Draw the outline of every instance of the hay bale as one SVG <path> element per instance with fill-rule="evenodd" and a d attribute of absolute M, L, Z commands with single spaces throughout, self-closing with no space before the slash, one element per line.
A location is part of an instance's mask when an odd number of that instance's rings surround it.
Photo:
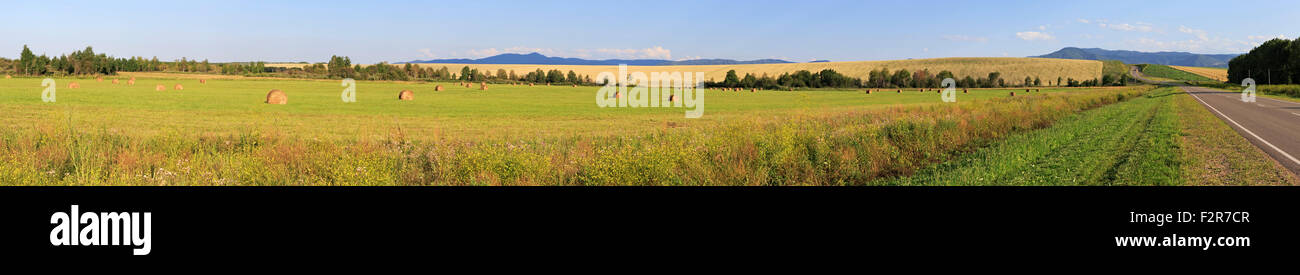
<path fill-rule="evenodd" d="M 1040 90 L 1038 89 L 1034 89 L 1035 92 L 1040 92 Z"/>
<path fill-rule="evenodd" d="M 967 89 L 963 89 L 963 93 L 968 93 L 968 90 Z"/>
<path fill-rule="evenodd" d="M 575 87 L 579 87 L 575 84 L 573 84 L 572 87 L 577 88 Z"/>
<path fill-rule="evenodd" d="M 202 84 L 206 84 L 207 82 L 207 80 L 205 79 L 199 79 L 199 83 Z"/>
<path fill-rule="evenodd" d="M 183 88 L 182 84 L 175 84 L 173 89 L 176 90 L 184 90 L 184 86 Z"/>
<path fill-rule="evenodd" d="M 161 84 L 157 84 L 155 88 L 156 91 L 163 91 L 165 90 L 165 86 Z"/>
<path fill-rule="evenodd" d="M 7 74 L 5 77 L 7 79 L 11 79 L 12 77 L 12 76 Z"/>
<path fill-rule="evenodd" d="M 119 84 L 119 79 L 112 79 L 111 82 L 113 84 Z"/>
<path fill-rule="evenodd" d="M 79 83 L 75 82 L 71 82 L 68 84 L 68 88 L 71 89 L 75 89 L 80 88 L 80 87 Z"/>
<path fill-rule="evenodd" d="M 135 85 L 135 79 L 130 79 L 129 81 L 128 79 L 127 85 L 131 86 Z"/>
<path fill-rule="evenodd" d="M 871 90 L 867 89 L 869 90 L 866 90 L 866 94 L 871 94 Z"/>
<path fill-rule="evenodd" d="M 282 91 L 277 89 L 273 89 L 268 92 L 265 103 L 270 104 L 287 104 L 287 95 Z"/>
<path fill-rule="evenodd" d="M 479 90 L 488 90 L 488 85 L 487 87 L 486 83 L 480 83 L 480 87 Z"/>
<path fill-rule="evenodd" d="M 436 93 L 438 91 L 443 91 L 444 89 L 445 88 L 441 85 L 437 85 L 435 88 Z"/>
<path fill-rule="evenodd" d="M 533 87 L 534 85 L 534 83 L 529 83 L 528 85 L 529 87 Z"/>
<path fill-rule="evenodd" d="M 751 88 L 751 93 L 755 92 L 758 90 L 755 88 Z"/>
<path fill-rule="evenodd" d="M 101 76 L 97 76 L 96 79 L 97 82 L 103 82 L 103 77 Z"/>
<path fill-rule="evenodd" d="M 413 91 L 409 90 L 403 90 L 399 92 L 398 99 L 406 101 L 413 100 L 413 95 L 414 97 Z"/>
<path fill-rule="evenodd" d="M 1030 89 L 1025 89 L 1025 93 L 1029 93 L 1030 91 Z"/>
<path fill-rule="evenodd" d="M 1015 92 L 1013 90 L 1011 93 L 1010 91 L 1010 96 L 1014 96 L 1013 97 L 1015 96 Z"/>

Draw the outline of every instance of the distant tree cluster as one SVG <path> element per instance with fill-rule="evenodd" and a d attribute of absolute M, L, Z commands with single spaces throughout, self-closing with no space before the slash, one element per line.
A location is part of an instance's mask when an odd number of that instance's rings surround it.
<path fill-rule="evenodd" d="M 143 57 L 117 58 L 103 54 L 96 54 L 92 47 L 87 47 L 83 50 L 64 55 L 50 57 L 43 54 L 38 56 L 33 53 L 28 46 L 24 45 L 20 54 L 19 59 L 9 62 L 8 66 L 15 74 L 32 76 L 53 75 L 112 75 L 119 71 L 167 71 L 190 72 L 211 72 L 214 67 L 206 60 L 201 62 L 194 60 L 183 59 L 173 62 L 162 62 L 155 57 L 147 60 Z"/>
<path fill-rule="evenodd" d="M 1267 41 L 1245 54 L 1232 59 L 1229 63 L 1228 78 L 1230 83 L 1240 83 L 1246 78 L 1252 78 L 1259 84 L 1295 84 L 1300 83 L 1300 37 L 1295 40 L 1275 39 Z"/>
<path fill-rule="evenodd" d="M 766 74 L 759 76 L 748 73 L 743 77 L 738 76 L 735 70 L 728 71 L 723 81 L 719 82 L 711 80 L 703 82 L 706 87 L 745 88 L 777 89 L 784 88 L 854 88 L 861 87 L 861 79 L 843 75 L 833 70 L 828 69 L 815 73 L 805 70 L 797 71 L 793 73 L 786 73 L 774 78 Z"/>

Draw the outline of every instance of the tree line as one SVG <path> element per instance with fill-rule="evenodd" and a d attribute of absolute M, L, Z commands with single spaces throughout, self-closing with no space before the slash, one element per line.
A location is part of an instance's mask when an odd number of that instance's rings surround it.
<path fill-rule="evenodd" d="M 1246 78 L 1252 78 L 1259 84 L 1295 84 L 1300 83 L 1300 37 L 1295 40 L 1273 39 L 1265 42 L 1243 55 L 1235 57 L 1229 62 L 1228 75 L 1229 83 L 1240 83 Z"/>
<path fill-rule="evenodd" d="M 365 66 L 354 64 L 347 56 L 332 56 L 328 62 L 309 64 L 297 68 L 269 67 L 263 62 L 244 62 L 212 63 L 184 58 L 174 61 L 160 61 L 155 57 L 148 59 L 143 57 L 117 58 L 103 54 L 96 54 L 91 47 L 68 54 L 55 57 L 35 55 L 25 44 L 18 60 L 0 59 L 0 68 L 8 68 L 16 74 L 37 76 L 44 75 L 111 75 L 117 72 L 149 72 L 156 71 L 214 73 L 232 75 L 325 79 L 392 80 L 404 81 L 419 80 L 487 82 L 520 82 L 570 84 L 593 84 L 591 76 L 557 70 L 540 70 L 519 74 L 512 70 L 499 69 L 495 71 L 477 69 L 466 66 L 455 72 L 444 66 L 437 68 L 412 64 L 395 65 L 384 62 Z M 965 76 L 959 79 L 950 70 L 933 73 L 927 69 L 913 72 L 906 70 L 891 71 L 886 68 L 871 71 L 866 79 L 847 76 L 830 69 L 814 72 L 802 70 L 777 76 L 746 74 L 742 77 L 734 70 L 728 71 L 722 82 L 705 81 L 705 85 L 709 87 L 777 89 L 792 88 L 938 88 L 942 79 L 953 78 L 959 88 L 987 88 L 1044 86 L 1042 79 L 1027 77 L 1017 84 L 1010 83 L 996 71 L 980 77 Z M 1080 80 L 1057 78 L 1055 82 L 1048 80 L 1048 86 L 1068 86 L 1073 87 L 1127 85 L 1127 77 L 1106 75 L 1102 79 Z M 1286 50 L 1298 43 L 1278 39 L 1266 43 L 1246 56 L 1271 56 L 1276 55 L 1294 56 L 1293 51 Z M 1249 64 L 1294 69 L 1300 66 L 1279 65 L 1267 58 L 1240 57 L 1232 62 L 1265 60 Z M 1284 84 L 1296 78 L 1286 76 Z M 1255 74 L 1264 70 L 1248 70 Z"/>
<path fill-rule="evenodd" d="M 722 82 L 710 80 L 703 83 L 708 87 L 777 89 L 796 88 L 939 88 L 943 79 L 950 78 L 954 79 L 958 88 L 994 88 L 1044 86 L 1043 79 L 1036 77 L 1026 77 L 1018 83 L 1010 83 L 998 72 L 991 72 L 986 76 L 978 77 L 966 76 L 958 79 L 952 72 L 946 70 L 934 73 L 927 69 L 912 72 L 905 69 L 896 71 L 884 68 L 870 71 L 866 80 L 847 76 L 830 69 L 825 69 L 816 73 L 804 70 L 783 74 L 774 78 L 766 74 L 759 76 L 748 73 L 743 77 L 739 77 L 735 70 L 728 71 Z M 1058 77 L 1055 82 L 1047 81 L 1058 86 L 1081 87 L 1104 86 L 1126 86 L 1129 80 L 1124 76 L 1104 75 L 1101 79 L 1079 80 Z"/>

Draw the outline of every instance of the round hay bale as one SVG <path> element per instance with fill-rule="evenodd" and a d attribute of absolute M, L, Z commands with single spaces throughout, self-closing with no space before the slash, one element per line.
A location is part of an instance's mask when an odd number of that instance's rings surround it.
<path fill-rule="evenodd" d="M 165 86 L 161 84 L 157 84 L 155 88 L 156 91 L 163 91 L 165 90 Z"/>
<path fill-rule="evenodd" d="M 479 90 L 488 90 L 488 85 L 487 87 L 486 83 L 481 83 L 480 86 Z"/>
<path fill-rule="evenodd" d="M 398 99 L 401 100 L 406 101 L 413 100 L 414 93 L 410 90 L 403 90 L 399 92 Z"/>
<path fill-rule="evenodd" d="M 528 85 L 529 87 L 533 87 L 534 85 L 534 83 L 529 83 Z"/>
<path fill-rule="evenodd" d="M 968 90 L 967 89 L 963 89 L 963 93 L 968 93 Z"/>
<path fill-rule="evenodd" d="M 79 83 L 75 82 L 71 82 L 68 84 L 68 88 L 71 89 L 75 89 L 80 88 L 80 87 Z"/>
<path fill-rule="evenodd" d="M 751 88 L 751 93 L 755 92 L 758 90 L 755 88 Z"/>
<path fill-rule="evenodd" d="M 101 76 L 97 76 L 96 79 L 97 82 L 103 82 L 103 77 Z"/>
<path fill-rule="evenodd" d="M 899 92 L 897 93 L 901 93 L 901 89 L 897 90 Z"/>
<path fill-rule="evenodd" d="M 1040 90 L 1038 89 L 1034 89 L 1035 92 L 1040 92 Z"/>
<path fill-rule="evenodd" d="M 135 86 L 135 79 L 130 79 L 129 81 L 128 79 L 127 85 L 133 86 L 134 84 Z"/>
<path fill-rule="evenodd" d="M 206 84 L 207 82 L 207 80 L 205 79 L 199 79 L 199 83 L 202 84 Z"/>
<path fill-rule="evenodd" d="M 1025 93 L 1029 93 L 1030 91 L 1030 89 L 1025 89 Z"/>
<path fill-rule="evenodd" d="M 871 94 L 871 90 L 867 89 L 869 90 L 866 90 L 866 94 Z"/>
<path fill-rule="evenodd" d="M 175 90 L 184 90 L 184 86 L 183 88 L 182 84 L 175 84 L 173 88 Z"/>
<path fill-rule="evenodd" d="M 119 79 L 112 79 L 111 82 L 113 84 L 119 84 Z"/>
<path fill-rule="evenodd" d="M 437 85 L 435 88 L 435 91 L 443 91 L 444 89 L 445 88 L 441 85 Z"/>
<path fill-rule="evenodd" d="M 1014 96 L 1013 97 L 1015 96 L 1015 92 L 1013 90 L 1011 93 L 1010 91 L 1010 96 Z"/>
<path fill-rule="evenodd" d="M 283 92 L 277 89 L 273 89 L 268 92 L 265 103 L 270 104 L 287 104 L 287 95 Z"/>
<path fill-rule="evenodd" d="M 10 75 L 6 75 L 5 77 L 6 79 L 10 79 L 13 77 Z"/>
<path fill-rule="evenodd" d="M 575 84 L 573 84 L 573 85 L 571 86 L 575 88 L 579 86 Z"/>

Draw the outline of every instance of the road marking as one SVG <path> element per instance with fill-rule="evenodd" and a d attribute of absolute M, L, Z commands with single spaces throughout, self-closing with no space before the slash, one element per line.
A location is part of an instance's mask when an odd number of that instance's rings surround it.
<path fill-rule="evenodd" d="M 1190 94 L 1204 105 L 1208 107 L 1215 112 L 1227 120 L 1266 145 L 1281 154 L 1288 159 L 1294 163 L 1300 166 L 1300 160 L 1292 156 L 1274 145 L 1266 140 L 1262 138 L 1234 120 L 1204 101 L 1194 94 L 1188 93 Z"/>

